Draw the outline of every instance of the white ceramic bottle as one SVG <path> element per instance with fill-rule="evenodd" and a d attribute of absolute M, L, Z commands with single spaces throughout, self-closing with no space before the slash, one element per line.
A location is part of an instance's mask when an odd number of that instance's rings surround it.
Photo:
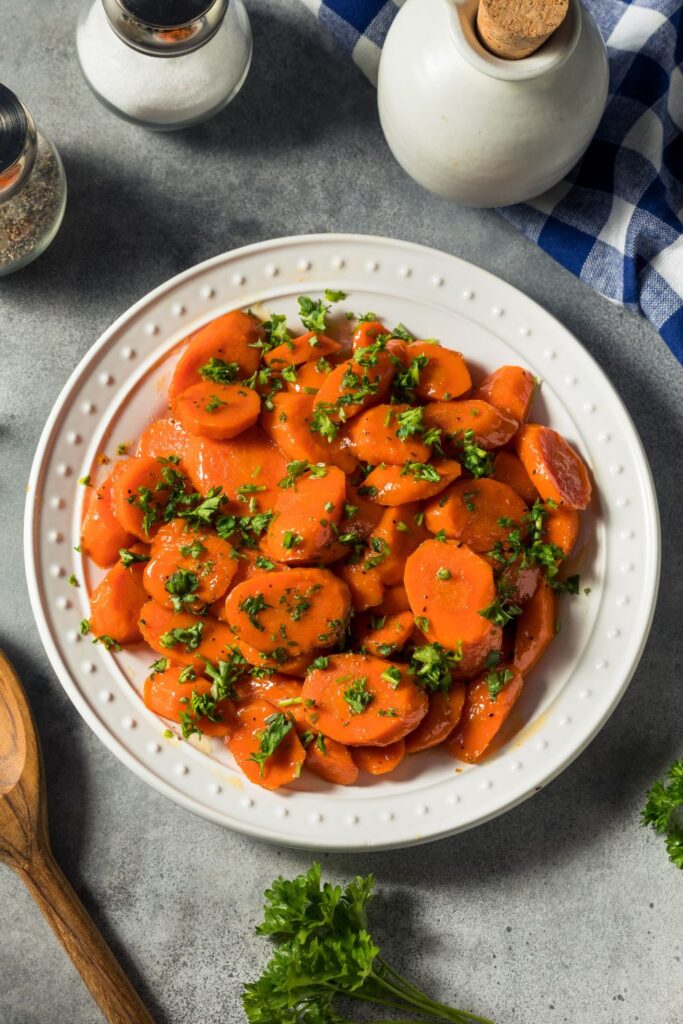
<path fill-rule="evenodd" d="M 391 151 L 409 175 L 431 191 L 472 206 L 500 206 L 527 200 L 552 187 L 574 166 L 586 149 L 604 112 L 608 85 L 608 68 L 605 48 L 594 21 L 577 0 L 570 0 L 566 20 L 538 51 L 518 61 L 495 56 L 481 44 L 475 27 L 478 0 L 406 0 L 387 35 L 380 62 L 378 99 L 381 124 Z"/>

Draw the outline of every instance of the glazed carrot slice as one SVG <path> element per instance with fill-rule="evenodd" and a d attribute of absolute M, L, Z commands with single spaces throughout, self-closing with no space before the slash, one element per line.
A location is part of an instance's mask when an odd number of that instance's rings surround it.
<path fill-rule="evenodd" d="M 579 530 L 580 524 L 579 512 L 573 509 L 559 509 L 549 511 L 544 526 L 544 538 L 547 542 L 555 545 L 560 548 L 566 557 L 571 553 L 575 545 Z"/>
<path fill-rule="evenodd" d="M 193 708 L 193 694 L 200 697 L 212 694 L 212 683 L 206 678 L 199 676 L 181 682 L 183 670 L 177 666 L 169 666 L 166 670 L 154 673 L 145 680 L 143 691 L 143 699 L 146 707 L 161 717 L 179 723 L 184 722 L 190 727 L 201 733 L 216 737 L 223 737 L 229 734 L 233 726 L 235 710 L 233 702 L 228 698 L 218 702 L 211 718 L 198 713 Z"/>
<path fill-rule="evenodd" d="M 184 531 L 177 520 L 168 527 L 174 527 L 176 532 L 175 542 L 171 542 L 169 528 L 164 528 L 160 533 L 164 535 L 163 542 L 159 544 L 159 534 L 155 540 L 152 556 L 144 569 L 144 585 L 147 592 L 157 603 L 179 610 L 193 611 L 220 598 L 227 590 L 237 570 L 237 562 L 231 545 L 208 530 Z"/>
<path fill-rule="evenodd" d="M 239 767 L 252 782 L 270 790 L 286 785 L 299 777 L 305 758 L 305 751 L 298 737 L 292 721 L 286 718 L 282 712 L 276 712 L 269 702 L 261 700 L 252 700 L 238 708 L 235 715 L 236 726 L 226 742 Z M 282 737 L 269 755 L 265 756 L 272 748 L 278 736 Z M 276 737 L 269 743 L 268 737 Z"/>
<path fill-rule="evenodd" d="M 447 744 L 448 751 L 456 759 L 469 763 L 475 763 L 481 760 L 487 749 L 507 719 L 523 688 L 523 680 L 520 672 L 512 668 L 512 677 L 496 695 L 491 697 L 485 676 L 469 684 L 460 726 Z"/>
<path fill-rule="evenodd" d="M 414 621 L 412 611 L 404 611 L 391 615 L 365 614 L 354 619 L 354 636 L 356 645 L 362 652 L 389 659 L 401 650 L 410 637 L 413 629 Z"/>
<path fill-rule="evenodd" d="M 274 506 L 275 516 L 261 542 L 261 548 L 267 556 L 284 563 L 299 564 L 325 560 L 325 551 L 336 538 L 334 530 L 341 521 L 346 491 L 344 473 L 334 466 L 320 466 L 296 478 L 286 476 L 281 483 L 287 485 L 291 480 L 291 486 L 284 486 Z"/>
<path fill-rule="evenodd" d="M 359 772 L 349 750 L 345 745 L 318 733 L 306 747 L 306 767 L 325 780 L 336 785 L 352 785 L 357 781 Z"/>
<path fill-rule="evenodd" d="M 132 643 L 140 639 L 140 630 L 138 626 L 140 611 L 148 597 L 143 586 L 144 563 L 133 563 L 128 569 L 119 562 L 111 568 L 107 574 L 94 590 L 90 598 L 90 627 L 94 638 L 106 636 L 120 644 Z M 136 545 L 133 549 L 136 553 L 143 553 L 146 549 L 141 545 Z"/>
<path fill-rule="evenodd" d="M 287 659 L 285 648 L 277 648 L 270 653 L 259 650 L 242 640 L 238 640 L 236 646 L 244 657 L 250 664 L 262 669 L 266 669 L 271 672 L 276 672 L 297 678 L 303 678 L 308 670 L 311 663 L 319 653 L 318 647 L 303 654 Z"/>
<path fill-rule="evenodd" d="M 181 423 L 189 432 L 216 440 L 225 440 L 233 438 L 242 433 L 256 423 L 260 410 L 260 399 L 258 393 L 252 388 L 237 384 L 220 384 L 210 381 L 203 381 L 187 389 L 175 398 L 172 406 L 174 414 Z"/>
<path fill-rule="evenodd" d="M 516 668 L 524 675 L 532 670 L 554 638 L 557 618 L 557 594 L 545 581 L 541 581 L 516 623 L 513 661 Z"/>
<path fill-rule="evenodd" d="M 325 356 L 338 353 L 342 347 L 339 342 L 321 333 L 308 332 L 299 336 L 292 337 L 290 341 L 275 347 L 264 356 L 264 361 L 271 369 L 278 371 L 287 366 L 298 366 Z"/>
<path fill-rule="evenodd" d="M 505 484 L 487 478 L 458 480 L 440 496 L 427 504 L 425 508 L 425 522 L 429 530 L 435 534 L 444 531 L 447 537 L 461 541 L 476 552 L 489 552 L 497 542 L 506 547 L 511 531 L 524 531 L 523 518 L 528 508 L 517 493 Z"/>
<path fill-rule="evenodd" d="M 489 403 L 478 399 L 469 399 L 449 402 L 432 402 L 425 406 L 423 419 L 426 426 L 441 429 L 445 438 L 454 439 L 455 444 L 462 440 L 468 430 L 473 432 L 473 441 L 481 447 L 488 450 L 504 445 L 512 438 L 518 427 L 517 421 Z"/>
<path fill-rule="evenodd" d="M 347 585 L 350 592 L 352 605 L 355 612 L 361 612 L 374 607 L 381 602 L 384 594 L 384 586 L 377 569 L 368 567 L 362 563 L 341 565 L 337 571 L 339 576 Z"/>
<path fill-rule="evenodd" d="M 415 389 L 417 397 L 426 401 L 449 401 L 459 397 L 471 388 L 472 382 L 465 360 L 461 353 L 431 342 L 419 341 L 407 345 L 406 358 L 408 362 L 420 356 L 427 358 L 427 365 L 420 368 L 419 381 Z"/>
<path fill-rule="evenodd" d="M 538 492 L 518 457 L 513 452 L 502 450 L 496 453 L 494 460 L 494 469 L 492 478 L 512 488 L 527 505 L 531 506 L 538 498 Z"/>
<path fill-rule="evenodd" d="M 588 506 L 591 496 L 591 482 L 585 463 L 564 438 L 551 428 L 537 424 L 527 424 L 520 429 L 515 438 L 515 447 L 520 459 L 542 498 L 546 501 L 551 500 L 563 508 L 583 510 Z"/>
<path fill-rule="evenodd" d="M 169 419 L 159 419 L 154 421 L 144 430 L 139 439 L 136 454 L 140 458 L 160 458 L 179 457 L 182 462 L 191 440 L 191 436 L 177 420 Z"/>
<path fill-rule="evenodd" d="M 350 609 L 350 594 L 345 583 L 326 569 L 297 568 L 286 572 L 271 572 L 245 581 L 232 589 L 226 600 L 226 615 L 235 636 L 263 653 L 283 652 L 283 657 L 297 657 L 314 649 L 334 646 L 343 637 Z"/>
<path fill-rule="evenodd" d="M 178 395 L 203 379 L 212 379 L 216 382 L 245 378 L 254 373 L 260 362 L 260 347 L 255 347 L 265 336 L 257 318 L 236 309 L 215 319 L 192 335 L 186 348 L 178 361 L 169 390 L 169 400 L 172 404 Z"/>
<path fill-rule="evenodd" d="M 100 567 L 109 567 L 117 561 L 119 549 L 128 547 L 135 541 L 135 537 L 120 525 L 114 511 L 112 493 L 112 484 L 120 473 L 125 463 L 117 465 L 103 482 L 92 494 L 82 523 L 80 542 L 82 552 L 87 555 Z"/>
<path fill-rule="evenodd" d="M 122 528 L 141 540 L 147 541 L 157 533 L 164 519 L 166 506 L 176 481 L 182 487 L 184 479 L 173 465 L 165 465 L 157 459 L 145 458 L 133 458 L 122 465 L 111 485 L 113 508 L 117 519 Z"/>
<path fill-rule="evenodd" d="M 416 463 L 408 463 L 404 466 L 378 465 L 366 478 L 363 485 L 364 492 L 379 504 L 391 507 L 428 499 L 439 493 L 461 475 L 462 467 L 456 460 L 440 459 L 428 464 Z"/>
<path fill-rule="evenodd" d="M 541 570 L 536 565 L 522 565 L 519 560 L 504 568 L 501 574 L 501 585 L 509 603 L 523 607 L 530 601 L 534 594 L 541 578 Z"/>
<path fill-rule="evenodd" d="M 314 412 L 318 417 L 323 414 L 334 424 L 346 422 L 367 408 L 380 402 L 388 390 L 395 373 L 395 366 L 389 353 L 382 351 L 374 355 L 361 347 L 352 359 L 340 364 L 331 372 L 315 397 Z"/>
<path fill-rule="evenodd" d="M 371 534 L 369 541 L 370 554 L 375 560 L 379 559 L 377 569 L 382 582 L 387 586 L 393 586 L 402 583 L 406 560 L 423 541 L 429 539 L 429 532 L 422 523 L 421 506 L 417 503 L 409 503 L 385 510 L 380 521 Z"/>
<path fill-rule="evenodd" d="M 405 758 L 406 750 L 405 740 L 401 739 L 383 747 L 371 746 L 357 746 L 351 749 L 351 756 L 358 769 L 377 776 L 386 774 L 396 769 Z"/>
<path fill-rule="evenodd" d="M 352 340 L 352 345 L 354 352 L 360 348 L 364 348 L 368 347 L 376 342 L 378 337 L 385 335 L 390 334 L 390 330 L 378 320 L 370 320 L 358 324 L 353 333 Z"/>
<path fill-rule="evenodd" d="M 402 584 L 386 588 L 382 601 L 375 609 L 375 615 L 393 615 L 401 612 L 410 610 L 410 606 L 405 588 Z"/>
<path fill-rule="evenodd" d="M 347 476 L 346 487 L 346 499 L 350 513 L 342 522 L 342 532 L 353 528 L 361 537 L 367 538 L 380 521 L 384 513 L 384 509 L 375 502 L 366 494 L 359 489 L 360 485 L 356 485 Z"/>
<path fill-rule="evenodd" d="M 415 686 L 405 667 L 367 655 L 348 653 L 329 656 L 327 667 L 313 670 L 306 676 L 302 693 L 305 708 L 309 700 L 314 702 L 307 712 L 311 726 L 325 735 L 351 746 L 385 746 L 402 738 L 415 727 L 427 712 L 427 699 L 424 691 Z"/>
<path fill-rule="evenodd" d="M 272 397 L 272 410 L 262 409 L 260 422 L 266 435 L 276 444 L 288 460 L 304 460 L 314 463 L 325 463 L 330 461 L 330 445 L 318 434 L 310 432 L 313 404 L 313 397 L 305 394 L 296 394 L 284 391 Z"/>
<path fill-rule="evenodd" d="M 520 424 L 526 422 L 535 395 L 536 383 L 533 375 L 520 366 L 508 365 L 499 368 L 485 378 L 474 391 L 473 398 L 484 400 L 497 408 Z"/>
<path fill-rule="evenodd" d="M 195 489 L 205 495 L 212 488 L 220 486 L 228 502 L 224 511 L 246 514 L 253 498 L 258 510 L 271 510 L 281 491 L 277 484 L 286 474 L 286 460 L 277 447 L 269 440 L 257 425 L 227 443 L 193 436 L 184 460 L 184 465 Z"/>
<path fill-rule="evenodd" d="M 431 455 L 431 448 L 422 442 L 418 434 L 409 435 L 404 437 L 406 417 L 416 413 L 409 405 L 378 405 L 358 415 L 346 429 L 345 434 L 352 453 L 357 459 L 374 464 L 383 463 L 402 466 L 405 462 L 427 462 Z"/>
<path fill-rule="evenodd" d="M 227 626 L 207 616 L 202 617 L 184 612 L 177 613 L 149 599 L 139 612 L 139 627 L 144 639 L 153 650 L 176 664 L 194 666 L 200 673 L 204 668 L 207 660 L 215 663 L 226 658 L 228 649 L 235 645 L 235 638 Z"/>
<path fill-rule="evenodd" d="M 500 630 L 479 613 L 493 603 L 495 596 L 495 587 L 491 568 L 485 560 L 465 546 L 452 541 L 443 542 L 430 540 L 423 543 L 407 560 L 404 581 L 411 607 L 418 627 L 431 642 L 437 642 L 447 649 L 457 650 L 459 644 L 462 651 L 461 670 L 468 670 L 500 645 Z"/>
<path fill-rule="evenodd" d="M 429 695 L 429 709 L 427 714 L 414 730 L 405 738 L 406 753 L 415 753 L 432 748 L 444 742 L 457 726 L 460 721 L 465 701 L 466 687 L 463 682 L 454 681 L 447 693 L 438 691 Z"/>
<path fill-rule="evenodd" d="M 305 362 L 299 366 L 294 379 L 285 381 L 285 392 L 306 395 L 312 398 L 317 393 L 331 371 L 333 364 L 324 358 L 311 362 Z"/>

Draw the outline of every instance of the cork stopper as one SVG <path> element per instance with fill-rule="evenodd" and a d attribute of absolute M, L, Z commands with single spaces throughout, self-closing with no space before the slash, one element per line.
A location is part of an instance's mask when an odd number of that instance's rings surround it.
<path fill-rule="evenodd" d="M 567 13 L 569 0 L 480 0 L 477 16 L 477 28 L 481 40 L 488 50 L 499 57 L 516 60 L 529 56 L 539 48 L 562 23 Z"/>

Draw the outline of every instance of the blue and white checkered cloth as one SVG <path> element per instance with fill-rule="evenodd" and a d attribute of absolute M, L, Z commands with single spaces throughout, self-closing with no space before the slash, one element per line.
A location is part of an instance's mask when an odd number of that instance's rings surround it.
<path fill-rule="evenodd" d="M 608 298 L 646 315 L 678 358 L 683 363 L 683 51 L 683 0 L 582 0 L 600 28 L 607 47 L 610 65 L 610 91 L 606 111 L 587 154 L 562 182 L 531 202 L 503 208 L 499 212 L 567 269 Z M 370 80 L 376 83 L 381 48 L 392 22 L 405 0 L 302 0 L 318 17 L 323 28 L 348 52 Z"/>

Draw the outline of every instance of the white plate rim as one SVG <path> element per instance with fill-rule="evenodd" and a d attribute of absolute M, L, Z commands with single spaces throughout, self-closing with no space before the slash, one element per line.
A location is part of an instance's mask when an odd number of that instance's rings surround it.
<path fill-rule="evenodd" d="M 24 519 L 24 546 L 26 575 L 32 609 L 42 641 L 54 671 L 75 707 L 105 745 L 144 781 L 176 803 L 215 822 L 269 842 L 312 850 L 341 851 L 395 849 L 434 841 L 479 825 L 517 806 L 555 778 L 580 755 L 609 719 L 634 675 L 646 644 L 655 611 L 660 571 L 661 547 L 659 514 L 651 471 L 641 440 L 630 415 L 616 391 L 592 356 L 570 332 L 542 307 L 513 286 L 485 270 L 448 253 L 425 246 L 396 239 L 349 233 L 328 233 L 289 236 L 250 244 L 218 255 L 189 268 L 150 291 L 114 321 L 84 355 L 59 393 L 40 437 L 29 478 Z M 227 263 L 258 253 L 273 253 L 301 245 L 367 246 L 374 252 L 395 249 L 445 262 L 468 276 L 475 285 L 495 286 L 504 301 L 518 302 L 582 356 L 616 402 L 630 432 L 629 440 L 644 487 L 642 495 L 648 529 L 648 572 L 644 592 L 649 613 L 641 625 L 631 664 L 600 714 L 572 750 L 543 773 L 543 777 L 489 811 L 467 820 L 434 828 L 423 821 L 411 827 L 410 833 L 383 840 L 362 838 L 351 829 L 344 835 L 294 835 L 272 826 L 263 827 L 216 810 L 184 794 L 141 762 L 126 746 L 124 742 L 105 728 L 79 689 L 66 665 L 52 636 L 50 622 L 42 599 L 34 541 L 40 504 L 38 487 L 45 459 L 72 390 L 90 363 L 102 352 L 122 328 L 185 283 Z M 334 268 L 326 274 L 334 287 L 343 283 L 334 280 Z M 444 281 L 436 275 L 431 282 L 438 288 Z M 493 316 L 500 316 L 503 311 L 493 307 Z M 464 298 L 474 297 L 466 288 Z"/>

